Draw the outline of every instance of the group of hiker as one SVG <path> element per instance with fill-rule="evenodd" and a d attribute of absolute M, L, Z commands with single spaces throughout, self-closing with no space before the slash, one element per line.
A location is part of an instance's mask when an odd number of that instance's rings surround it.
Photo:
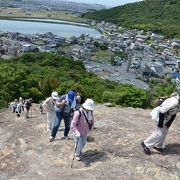
<path fill-rule="evenodd" d="M 84 103 L 81 106 L 81 96 L 77 95 L 75 91 L 71 90 L 67 92 L 69 93 L 63 95 L 59 97 L 57 92 L 52 92 L 51 97 L 49 97 L 44 101 L 42 105 L 43 109 L 45 109 L 47 113 L 47 130 L 50 134 L 49 141 L 53 142 L 55 138 L 61 123 L 62 118 L 63 119 L 65 128 L 64 129 L 64 135 L 61 139 L 69 139 L 69 132 L 71 128 L 73 135 L 73 137 L 76 149 L 75 150 L 75 154 L 77 161 L 81 160 L 82 149 L 83 149 L 86 143 L 88 133 L 94 125 L 94 119 L 93 115 L 94 105 L 94 101 L 91 99 L 86 99 Z"/>
<path fill-rule="evenodd" d="M 94 118 L 93 114 L 94 106 L 94 101 L 91 99 L 86 99 L 82 104 L 81 100 L 81 96 L 77 92 L 73 90 L 69 90 L 67 93 L 59 97 L 58 93 L 54 91 L 47 99 L 41 102 L 39 108 L 41 113 L 45 110 L 47 114 L 47 125 L 46 129 L 48 133 L 50 133 L 49 141 L 52 142 L 55 140 L 57 132 L 60 127 L 62 118 L 64 121 L 64 135 L 61 139 L 69 139 L 69 131 L 72 130 L 75 147 L 75 156 L 77 160 L 81 160 L 82 150 L 86 144 L 87 138 L 89 132 L 94 126 Z M 165 149 L 165 139 L 167 135 L 169 129 L 176 116 L 180 109 L 180 97 L 179 93 L 175 92 L 169 97 L 165 99 L 156 107 L 150 112 L 151 116 L 154 123 L 155 129 L 153 133 L 147 138 L 141 142 L 142 147 L 145 154 L 150 155 L 151 153 L 151 149 L 154 149 L 162 153 Z M 17 114 L 19 118 L 21 114 L 21 111 L 25 111 L 25 118 L 30 118 L 30 111 L 32 104 L 32 98 L 24 100 L 20 96 L 19 100 L 15 99 L 14 102 L 10 103 L 10 108 L 12 112 Z"/>
<path fill-rule="evenodd" d="M 9 103 L 9 107 L 12 112 L 15 113 L 16 113 L 17 117 L 20 117 L 21 116 L 21 112 L 24 111 L 25 118 L 30 118 L 30 111 L 32 104 L 32 98 L 24 100 L 23 99 L 21 96 L 18 101 L 18 99 L 15 99 L 13 102 Z"/>
<path fill-rule="evenodd" d="M 64 135 L 61 139 L 69 139 L 69 131 L 72 130 L 73 137 L 75 145 L 75 155 L 77 160 L 81 160 L 81 153 L 86 143 L 87 139 L 88 132 L 91 130 L 94 125 L 94 119 L 93 115 L 94 105 L 94 101 L 91 99 L 86 99 L 82 104 L 81 96 L 74 90 L 69 90 L 66 94 L 59 96 L 57 92 L 52 92 L 50 97 L 41 102 L 39 106 L 40 112 L 41 114 L 45 111 L 47 115 L 47 121 L 46 130 L 50 135 L 49 140 L 50 142 L 54 141 L 57 133 L 60 128 L 62 118 L 64 121 Z M 15 99 L 13 102 L 9 103 L 9 107 L 12 112 L 16 113 L 17 117 L 21 117 L 21 112 L 24 111 L 25 118 L 32 117 L 32 98 L 24 100 L 21 96 L 19 99 Z"/>

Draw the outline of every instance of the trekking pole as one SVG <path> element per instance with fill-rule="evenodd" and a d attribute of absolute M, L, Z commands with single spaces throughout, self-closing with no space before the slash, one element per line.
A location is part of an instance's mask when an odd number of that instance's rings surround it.
<path fill-rule="evenodd" d="M 79 140 L 79 139 L 78 137 L 77 142 L 75 145 L 73 157 L 71 164 L 71 169 L 73 166 L 73 164 L 75 156 L 75 152 L 76 152 Z"/>

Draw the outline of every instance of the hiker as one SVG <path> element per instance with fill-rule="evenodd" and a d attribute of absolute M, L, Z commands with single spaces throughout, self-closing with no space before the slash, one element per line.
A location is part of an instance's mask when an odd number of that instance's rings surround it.
<path fill-rule="evenodd" d="M 24 112 L 24 106 L 23 108 L 24 101 L 22 97 L 19 98 L 19 104 L 20 102 L 22 106 L 21 108 Z"/>
<path fill-rule="evenodd" d="M 24 104 L 25 114 L 25 118 L 30 118 L 29 114 L 30 112 L 31 107 L 32 109 L 32 98 L 25 100 Z M 32 114 L 31 115 L 32 117 Z"/>
<path fill-rule="evenodd" d="M 75 109 L 77 110 L 81 108 L 82 107 L 81 104 L 81 96 L 79 95 L 77 96 L 76 97 L 76 104 Z"/>
<path fill-rule="evenodd" d="M 54 125 L 49 140 L 51 143 L 55 138 L 56 134 L 60 125 L 62 118 L 64 119 L 64 123 L 65 127 L 64 132 L 64 137 L 61 139 L 69 139 L 68 136 L 70 128 L 70 119 L 71 115 L 75 109 L 76 104 L 75 93 L 74 91 L 70 90 L 66 95 L 62 95 L 60 98 L 56 100 L 55 105 L 56 103 L 56 117 Z"/>
<path fill-rule="evenodd" d="M 42 104 L 45 102 L 43 101 L 41 102 L 40 102 L 39 106 L 40 114 L 44 113 L 43 112 L 43 108 Z"/>
<path fill-rule="evenodd" d="M 77 146 L 75 154 L 76 156 L 76 160 L 80 161 L 81 160 L 82 150 L 84 147 L 86 143 L 87 139 L 88 132 L 91 130 L 94 125 L 94 116 L 93 118 L 94 103 L 92 99 L 87 99 L 82 105 L 82 106 L 79 110 L 75 111 L 75 113 L 73 119 L 71 123 L 71 129 L 73 133 L 74 143 L 75 141 L 75 146 Z"/>
<path fill-rule="evenodd" d="M 22 102 L 18 102 L 17 105 L 16 109 L 17 117 L 20 117 L 22 108 L 23 108 L 23 106 Z"/>
<path fill-rule="evenodd" d="M 17 107 L 18 101 L 19 100 L 15 99 L 14 102 L 13 101 L 11 108 L 12 106 L 13 113 L 15 113 Z"/>
<path fill-rule="evenodd" d="M 144 140 L 141 144 L 143 148 L 145 154 L 149 155 L 151 154 L 151 150 L 149 150 L 153 148 L 156 150 L 160 152 L 163 152 L 165 148 L 164 142 L 167 135 L 169 129 L 176 116 L 179 111 L 179 102 L 180 98 L 178 93 L 173 93 L 170 97 L 165 100 L 161 105 L 155 108 L 151 111 L 152 120 L 154 121 L 155 126 L 155 130 L 152 134 L 151 136 Z"/>
<path fill-rule="evenodd" d="M 9 109 L 10 111 L 14 111 L 13 110 L 14 101 L 8 103 Z"/>
<path fill-rule="evenodd" d="M 59 99 L 58 93 L 56 92 L 52 92 L 51 97 L 47 98 L 43 103 L 42 106 L 45 110 L 47 113 L 47 132 L 51 132 L 54 124 L 56 114 L 55 112 L 54 105 L 55 107 L 55 102 L 58 98 Z"/>

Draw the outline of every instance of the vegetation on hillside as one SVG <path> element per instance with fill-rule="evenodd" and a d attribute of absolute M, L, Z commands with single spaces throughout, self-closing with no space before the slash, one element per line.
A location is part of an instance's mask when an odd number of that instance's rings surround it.
<path fill-rule="evenodd" d="M 125 85 L 115 83 L 115 82 L 106 81 L 102 80 L 92 73 L 86 72 L 83 63 L 79 61 L 75 61 L 66 57 L 55 54 L 49 53 L 27 53 L 20 57 L 14 59 L 8 60 L 0 59 L 0 107 L 2 107 L 12 100 L 21 96 L 24 98 L 33 98 L 34 102 L 38 102 L 50 96 L 51 92 L 55 90 L 61 95 L 65 93 L 70 89 L 78 89 L 81 94 L 84 98 L 93 98 L 95 101 L 100 103 L 105 102 L 110 102 L 114 104 L 126 107 L 140 107 L 145 108 L 149 106 L 149 100 L 153 99 L 153 97 L 149 98 L 151 94 L 143 89 L 134 88 L 134 86 L 125 84 Z M 173 88 L 169 88 L 165 85 L 166 88 L 159 88 L 155 96 L 163 92 L 165 96 L 174 90 Z"/>
<path fill-rule="evenodd" d="M 130 28 L 143 29 L 148 31 L 152 31 L 156 33 L 164 34 L 168 37 L 180 37 L 180 1 L 178 0 L 144 0 L 144 1 L 125 5 L 105 10 L 98 11 L 94 12 L 90 12 L 82 15 L 83 17 L 97 20 L 102 21 L 102 20 L 115 23 L 121 26 L 127 27 Z"/>

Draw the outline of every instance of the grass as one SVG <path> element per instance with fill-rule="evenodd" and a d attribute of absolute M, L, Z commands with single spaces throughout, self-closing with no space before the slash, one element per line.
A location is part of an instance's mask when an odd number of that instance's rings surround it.
<path fill-rule="evenodd" d="M 92 60 L 100 62 L 110 63 L 111 58 L 113 54 L 107 50 L 105 51 L 101 50 L 99 51 L 98 51 L 94 53 L 93 52 Z"/>

